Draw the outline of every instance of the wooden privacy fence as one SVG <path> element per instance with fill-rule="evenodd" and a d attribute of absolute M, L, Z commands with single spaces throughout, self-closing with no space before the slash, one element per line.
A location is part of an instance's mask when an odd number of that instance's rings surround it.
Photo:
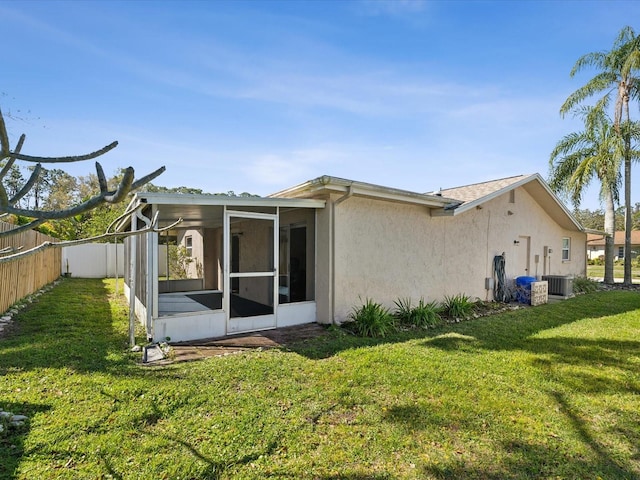
<path fill-rule="evenodd" d="M 61 248 L 49 248 L 33 255 L 11 262 L 0 264 L 0 313 L 5 312 L 10 306 L 26 296 L 36 291 L 43 286 L 56 280 L 61 275 Z M 20 247 L 24 250 L 35 247 L 47 241 L 55 241 L 55 238 L 30 230 L 0 239 L 0 249 L 7 247 Z M 4 222 L 0 222 L 0 231 L 7 231 L 15 227 Z"/>

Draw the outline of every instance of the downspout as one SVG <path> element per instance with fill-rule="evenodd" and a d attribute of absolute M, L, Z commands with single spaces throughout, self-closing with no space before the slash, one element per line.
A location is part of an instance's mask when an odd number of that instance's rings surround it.
<path fill-rule="evenodd" d="M 330 286 L 330 310 L 331 324 L 335 324 L 335 250 L 335 207 L 352 196 L 353 196 L 353 189 L 350 184 L 346 193 L 335 201 L 331 203 L 331 224 L 330 228 L 331 239 L 330 246 L 331 244 L 330 258 L 331 256 L 330 269 L 331 269 L 330 274 L 331 281 Z"/>

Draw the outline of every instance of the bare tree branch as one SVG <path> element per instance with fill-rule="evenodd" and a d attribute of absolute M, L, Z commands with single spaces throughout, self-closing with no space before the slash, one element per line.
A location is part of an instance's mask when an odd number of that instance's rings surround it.
<path fill-rule="evenodd" d="M 165 171 L 164 166 L 136 181 L 134 177 L 134 170 L 131 166 L 124 170 L 123 176 L 115 190 L 109 191 L 107 179 L 100 163 L 96 162 L 96 170 L 99 186 L 99 192 L 92 197 L 77 205 L 57 210 L 25 209 L 16 207 L 17 203 L 26 195 L 33 190 L 40 177 L 42 170 L 42 163 L 62 163 L 83 161 L 96 158 L 110 151 L 119 144 L 115 141 L 99 150 L 85 155 L 56 157 L 41 157 L 22 154 L 21 151 L 26 137 L 22 134 L 14 151 L 11 151 L 9 139 L 4 118 L 0 109 L 0 161 L 8 159 L 0 171 L 0 217 L 10 214 L 30 218 L 30 222 L 17 228 L 0 233 L 0 238 L 13 236 L 21 232 L 35 228 L 50 220 L 60 220 L 88 212 L 103 204 L 113 204 L 123 201 L 130 192 L 154 179 Z M 29 179 L 12 198 L 9 198 L 3 182 L 16 160 L 20 160 L 37 163 Z M 111 235 L 116 236 L 128 235 L 107 233 L 105 235 L 83 240 L 81 243 L 107 238 Z M 22 258 L 11 255 L 3 258 L 2 263 L 17 258 Z M 21 252 L 19 256 L 24 256 L 29 252 L 39 251 L 37 247 L 26 252 Z M 72 245 L 73 243 L 55 241 L 55 245 Z"/>
<path fill-rule="evenodd" d="M 12 236 L 25 231 L 34 229 L 43 224 L 46 223 L 47 219 L 38 219 L 32 221 L 28 223 L 17 227 L 8 231 L 0 232 L 0 239 Z M 3 215 L 8 215 L 7 213 Z"/>
<path fill-rule="evenodd" d="M 10 150 L 10 145 L 7 131 L 6 126 L 3 115 L 0 109 L 0 160 L 1 160 L 9 156 Z"/>
<path fill-rule="evenodd" d="M 101 192 L 88 200 L 73 207 L 67 209 L 55 211 L 19 209 L 12 206 L 4 206 L 0 205 L 0 212 L 4 212 L 38 219 L 60 219 L 67 218 L 90 211 L 103 203 L 117 203 L 123 200 L 128 193 L 132 190 L 134 185 L 142 185 L 152 179 L 163 173 L 166 167 L 162 167 L 137 182 L 133 182 L 134 169 L 130 167 L 125 170 L 125 174 L 116 191 L 112 192 Z M 2 234 L 0 232 L 0 239 Z"/>
<path fill-rule="evenodd" d="M 28 250 L 1 257 L 0 258 L 0 265 L 33 255 L 49 248 L 59 248 L 90 243 L 100 240 L 136 235 L 140 235 L 148 233 L 160 233 L 172 229 L 183 221 L 181 217 L 170 225 L 159 229 L 154 227 L 154 224 L 158 222 L 156 217 L 150 227 L 146 227 L 142 229 L 134 231 L 107 233 L 97 236 L 89 238 L 68 241 L 52 242 L 45 242 Z"/>
<path fill-rule="evenodd" d="M 118 203 L 123 200 L 130 190 L 134 180 L 134 170 L 132 167 L 128 167 L 128 168 L 124 170 L 124 174 L 122 179 L 115 192 L 111 193 L 105 191 L 101 193 L 105 202 L 112 203 Z"/>
<path fill-rule="evenodd" d="M 134 190 L 148 183 L 153 180 L 160 175 L 166 170 L 166 166 L 162 166 L 155 171 L 143 177 L 136 181 L 132 184 L 131 189 Z"/>
<path fill-rule="evenodd" d="M 0 249 L 0 255 L 5 255 L 11 253 L 13 253 L 17 251 L 22 250 L 23 246 L 15 247 L 10 246 L 8 247 L 7 247 Z"/>
<path fill-rule="evenodd" d="M 15 194 L 9 201 L 9 205 L 14 205 L 27 194 L 38 180 L 41 172 L 42 168 L 41 164 L 37 164 L 32 173 L 29 179 L 25 184 L 20 191 Z"/>
<path fill-rule="evenodd" d="M 35 163 L 68 163 L 89 160 L 96 158 L 108 152 L 113 149 L 119 144 L 116 140 L 110 144 L 97 151 L 88 154 L 76 156 L 54 157 L 47 157 L 33 156 L 22 154 L 15 152 L 11 152 L 8 154 L 17 159 Z"/>
<path fill-rule="evenodd" d="M 7 174 L 13 165 L 15 161 L 14 157 L 10 156 L 7 162 L 0 172 L 0 179 L 4 178 Z M 16 152 L 20 152 L 26 138 L 25 134 L 22 134 L 19 139 L 18 143 L 15 150 Z"/>
<path fill-rule="evenodd" d="M 95 164 L 98 181 L 100 192 L 104 192 L 108 191 L 108 185 L 106 177 L 104 173 L 104 171 L 99 162 L 96 162 Z"/>
<path fill-rule="evenodd" d="M 0 172 L 0 205 L 6 205 L 13 202 L 8 200 L 6 190 L 2 183 L 2 179 L 8 174 L 16 159 L 10 156 L 7 162 Z M 24 143 L 25 138 L 26 138 L 24 134 L 22 134 L 19 139 L 16 149 L 16 151 L 20 151 Z M 1 116 L 1 110 L 0 112 L 0 118 Z M 2 160 L 1 156 L 0 160 Z M 8 145 L 7 148 L 8 151 Z"/>

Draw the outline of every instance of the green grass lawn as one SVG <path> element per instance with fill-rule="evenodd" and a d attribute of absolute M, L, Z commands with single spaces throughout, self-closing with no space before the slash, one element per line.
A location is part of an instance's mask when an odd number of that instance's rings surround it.
<path fill-rule="evenodd" d="M 604 278 L 604 265 L 587 265 L 587 278 L 596 278 L 600 279 Z M 614 278 L 621 281 L 624 277 L 624 267 L 621 265 L 614 265 Z M 632 279 L 640 279 L 640 268 L 632 268 Z"/>
<path fill-rule="evenodd" d="M 67 279 L 19 315 L 13 334 L 0 340 L 0 408 L 30 416 L 26 426 L 0 433 L 0 479 L 100 478 L 147 479 L 307 478 L 312 479 L 629 479 L 640 477 L 640 294 L 614 291 L 580 296 L 561 303 L 514 311 L 431 330 L 406 332 L 382 339 L 362 339 L 334 330 L 329 336 L 283 350 L 256 351 L 165 367 L 143 367 L 127 349 L 127 308 L 122 300 L 113 296 L 113 281 Z"/>

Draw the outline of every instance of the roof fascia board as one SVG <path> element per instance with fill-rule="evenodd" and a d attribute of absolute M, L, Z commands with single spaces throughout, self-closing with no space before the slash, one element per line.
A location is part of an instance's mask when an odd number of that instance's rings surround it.
<path fill-rule="evenodd" d="M 291 198 L 238 197 L 211 196 L 207 195 L 181 194 L 147 193 L 137 193 L 134 198 L 150 204 L 161 205 L 175 205 L 232 206 L 281 207 L 316 208 L 324 208 L 326 203 L 325 200 L 315 199 Z"/>
<path fill-rule="evenodd" d="M 578 230 L 584 232 L 585 230 L 584 228 L 567 208 L 564 204 L 558 197 L 550 188 L 543 178 L 537 173 L 532 175 L 538 182 L 555 201 L 556 203 L 563 211 Z"/>
<path fill-rule="evenodd" d="M 333 177 L 323 176 L 292 188 L 278 192 L 270 196 L 278 198 L 282 196 L 296 197 L 318 193 L 349 193 L 353 196 L 372 198 L 395 202 L 421 205 L 433 208 L 441 208 L 452 202 L 453 200 L 441 196 L 424 194 L 397 189 L 361 182 L 354 181 Z"/>

